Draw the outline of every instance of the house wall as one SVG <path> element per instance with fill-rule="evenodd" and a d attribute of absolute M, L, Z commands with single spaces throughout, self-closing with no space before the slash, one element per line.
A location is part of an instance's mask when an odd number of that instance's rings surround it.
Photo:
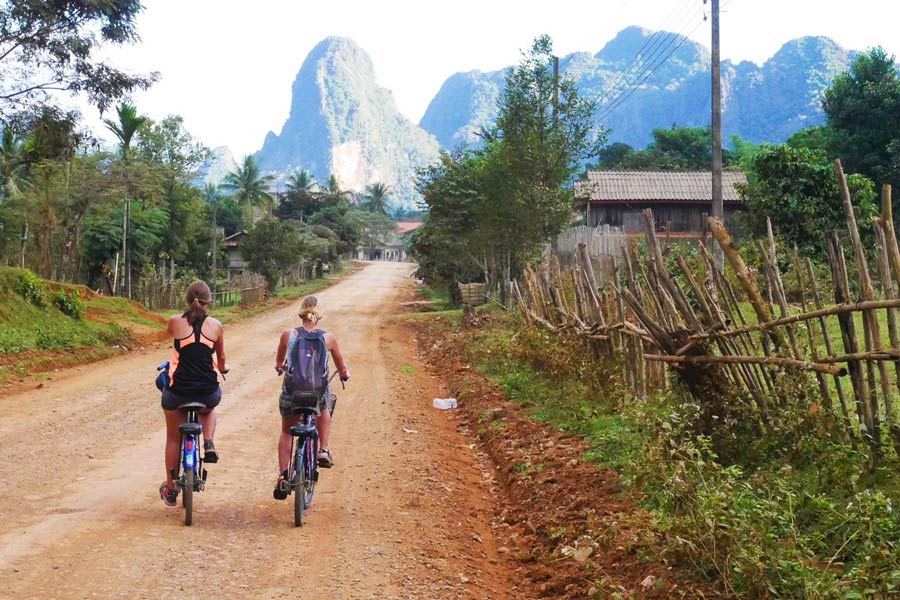
<path fill-rule="evenodd" d="M 670 223 L 670 231 L 678 233 L 702 233 L 705 229 L 705 218 L 711 210 L 709 206 L 701 204 L 679 204 L 675 203 L 665 204 L 590 204 L 587 222 L 590 227 L 609 225 L 615 227 L 622 227 L 625 232 L 640 232 L 645 230 L 643 209 L 649 208 L 653 210 L 654 219 L 657 230 L 664 230 Z M 725 206 L 725 214 L 726 220 L 737 211 L 735 206 Z"/>

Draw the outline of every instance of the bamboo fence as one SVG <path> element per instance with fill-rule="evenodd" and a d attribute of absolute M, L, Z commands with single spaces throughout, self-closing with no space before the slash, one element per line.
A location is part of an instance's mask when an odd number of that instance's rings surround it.
<path fill-rule="evenodd" d="M 724 250 L 729 270 L 718 272 L 706 247 L 699 242 L 700 268 L 691 268 L 682 257 L 669 261 L 656 235 L 652 212 L 644 211 L 646 250 L 639 252 L 636 244 L 623 245 L 609 283 L 600 285 L 587 244 L 578 243 L 571 266 L 562 269 L 557 259 L 544 271 L 528 270 L 512 288 L 528 324 L 583 338 L 598 352 L 620 358 L 622 377 L 631 396 L 639 400 L 671 386 L 673 377 L 681 382 L 702 407 L 702 430 L 710 432 L 735 409 L 751 415 L 760 434 L 771 430 L 771 421 L 788 402 L 780 384 L 787 375 L 810 384 L 806 396 L 810 411 L 823 406 L 838 418 L 832 436 L 865 449 L 877 460 L 886 438 L 900 454 L 900 434 L 895 405 L 900 395 L 900 331 L 896 314 L 900 306 L 900 251 L 892 219 L 890 185 L 882 188 L 882 214 L 873 221 L 875 248 L 864 248 L 840 160 L 833 164 L 844 209 L 850 264 L 838 231 L 825 233 L 831 289 L 818 282 L 810 259 L 802 260 L 795 249 L 789 260 L 778 263 L 775 237 L 769 223 L 767 239 L 756 243 L 760 263 L 751 270 L 721 219 L 708 219 L 713 238 Z M 797 291 L 789 304 L 786 283 Z"/>

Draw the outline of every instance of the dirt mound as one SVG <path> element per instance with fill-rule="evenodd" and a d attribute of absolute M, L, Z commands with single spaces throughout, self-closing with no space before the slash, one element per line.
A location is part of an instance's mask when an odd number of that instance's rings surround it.
<path fill-rule="evenodd" d="M 519 562 L 518 572 L 524 584 L 533 588 L 536 597 L 567 599 L 624 597 L 645 598 L 723 598 L 707 584 L 691 582 L 674 568 L 653 559 L 654 538 L 648 516 L 621 495 L 617 472 L 583 461 L 588 446 L 577 437 L 568 436 L 529 418 L 516 403 L 506 398 L 495 384 L 476 373 L 468 364 L 464 364 L 452 339 L 444 337 L 425 321 L 413 322 L 423 354 L 436 373 L 444 379 L 457 399 L 467 428 L 476 437 L 498 470 L 507 496 L 507 505 L 500 517 L 509 527 L 507 550 Z M 477 319 L 464 320 L 466 328 L 478 327 Z"/>

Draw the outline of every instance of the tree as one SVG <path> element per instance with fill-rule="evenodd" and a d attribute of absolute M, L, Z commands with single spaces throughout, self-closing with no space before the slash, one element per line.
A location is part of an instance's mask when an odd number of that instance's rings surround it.
<path fill-rule="evenodd" d="M 324 189 L 318 196 L 320 201 L 327 206 L 340 206 L 345 211 L 350 205 L 350 201 L 353 195 L 352 192 L 342 189 L 335 175 L 331 174 Z"/>
<path fill-rule="evenodd" d="M 549 37 L 541 36 L 536 39 L 518 67 L 509 70 L 504 88 L 499 100 L 500 110 L 495 126 L 482 132 L 484 143 L 481 149 L 441 157 L 441 161 L 420 174 L 419 188 L 430 211 L 430 218 L 419 237 L 415 250 L 420 259 L 432 265 L 435 271 L 448 275 L 451 283 L 457 275 L 458 260 L 463 257 L 478 269 L 505 304 L 510 300 L 508 281 L 519 274 L 543 241 L 556 234 L 571 221 L 574 205 L 571 179 L 585 161 L 596 156 L 605 138 L 605 132 L 594 125 L 595 103 L 579 96 L 573 79 L 554 75 L 552 67 L 552 44 Z"/>
<path fill-rule="evenodd" d="M 269 190 L 269 186 L 274 179 L 274 175 L 261 175 L 259 167 L 252 155 L 247 155 L 237 169 L 227 174 L 219 187 L 232 192 L 237 202 L 247 207 L 264 207 L 271 217 L 274 199 Z"/>
<path fill-rule="evenodd" d="M 96 56 L 96 50 L 103 44 L 120 45 L 138 40 L 135 19 L 142 8 L 139 0 L 58 0 L 51 2 L 44 0 L 7 0 L 0 5 L 0 113 L 8 113 L 13 107 L 46 102 L 50 91 L 65 91 L 86 94 L 89 100 L 103 112 L 117 99 L 136 89 L 147 89 L 158 75 L 134 76 L 113 68 Z"/>
<path fill-rule="evenodd" d="M 5 127 L 0 138 L 0 202 L 6 199 L 13 198 L 20 194 L 27 185 L 27 174 L 26 153 L 24 141 L 16 135 L 12 128 Z"/>
<path fill-rule="evenodd" d="M 390 196 L 391 192 L 390 186 L 380 183 L 375 183 L 368 186 L 366 190 L 366 209 L 371 212 L 378 214 L 387 215 L 387 202 Z"/>
<path fill-rule="evenodd" d="M 114 133 L 120 143 L 120 147 L 121 157 L 127 162 L 131 157 L 131 145 L 134 137 L 141 128 L 150 123 L 150 119 L 145 116 L 138 116 L 136 106 L 125 103 L 121 103 L 117 109 L 117 119 L 104 119 L 104 123 L 108 130 Z"/>
<path fill-rule="evenodd" d="M 605 170 L 610 170 L 619 169 L 626 160 L 636 152 L 629 144 L 618 142 L 606 146 L 599 150 L 597 156 L 597 161 L 593 167 L 594 169 Z"/>
<path fill-rule="evenodd" d="M 861 173 L 879 184 L 900 185 L 900 80 L 893 56 L 889 56 L 883 48 L 877 47 L 858 57 L 848 71 L 836 77 L 832 84 L 825 92 L 822 104 L 833 136 L 832 152 L 838 157 L 849 171 Z"/>
<path fill-rule="evenodd" d="M 793 148 L 787 145 L 762 147 L 753 161 L 753 170 L 750 183 L 740 188 L 739 192 L 746 207 L 750 224 L 757 235 L 763 236 L 766 232 L 766 217 L 771 218 L 774 227 L 806 256 L 818 259 L 825 257 L 824 232 L 845 227 L 845 218 L 840 195 L 830 161 L 824 153 L 803 148 Z M 848 183 L 857 213 L 856 217 L 863 235 L 872 236 L 871 218 L 877 214 L 876 196 L 872 182 L 864 176 L 853 174 L 848 176 Z"/>
<path fill-rule="evenodd" d="M 176 115 L 170 115 L 158 123 L 148 120 L 141 126 L 137 152 L 142 160 L 165 167 L 170 178 L 185 181 L 195 174 L 198 167 L 210 157 L 210 149 L 196 141 L 184 126 L 183 117 Z"/>
<path fill-rule="evenodd" d="M 278 218 L 297 220 L 307 222 L 312 214 L 320 208 L 321 204 L 314 191 L 316 186 L 315 180 L 306 170 L 298 170 L 290 175 L 286 183 L 287 190 L 279 199 L 279 203 L 275 213 Z"/>
<path fill-rule="evenodd" d="M 284 271 L 299 264 L 303 257 L 303 245 L 300 234 L 300 224 L 295 221 L 283 221 L 272 218 L 266 218 L 256 222 L 242 242 L 241 251 L 251 270 L 261 275 L 266 279 L 268 293 L 275 294 L 279 278 Z"/>
<path fill-rule="evenodd" d="M 292 173 L 288 178 L 286 182 L 286 188 L 289 192 L 302 193 L 312 193 L 313 190 L 316 184 L 315 180 L 309 172 L 303 169 L 301 169 Z"/>

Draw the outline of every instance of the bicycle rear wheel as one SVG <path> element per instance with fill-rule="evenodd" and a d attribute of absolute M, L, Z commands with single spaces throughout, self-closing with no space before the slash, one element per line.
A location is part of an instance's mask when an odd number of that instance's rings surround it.
<path fill-rule="evenodd" d="M 182 492 L 182 499 L 185 512 L 185 525 L 188 526 L 192 525 L 192 506 L 195 477 L 193 469 L 185 470 L 184 477 L 184 486 Z"/>
<path fill-rule="evenodd" d="M 298 452 L 298 458 L 296 466 L 295 473 L 292 483 L 293 487 L 294 503 L 294 521 L 295 527 L 300 527 L 303 523 L 303 514 L 306 507 L 305 500 L 305 488 L 304 463 L 300 461 L 304 459 L 303 452 Z"/>
<path fill-rule="evenodd" d="M 312 502 L 315 487 L 317 478 L 316 476 L 317 466 L 317 445 L 309 441 L 306 446 L 306 460 L 304 464 L 305 473 L 303 494 L 304 500 L 304 508 L 309 508 Z"/>

